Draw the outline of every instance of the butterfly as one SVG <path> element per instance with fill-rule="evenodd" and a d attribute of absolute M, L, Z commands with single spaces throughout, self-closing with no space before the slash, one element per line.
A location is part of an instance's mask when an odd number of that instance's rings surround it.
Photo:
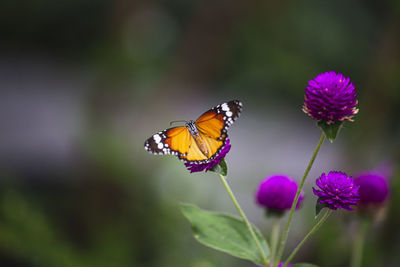
<path fill-rule="evenodd" d="M 196 120 L 185 121 L 185 126 L 173 127 L 157 133 L 145 141 L 144 148 L 151 153 L 160 155 L 167 154 L 175 155 L 180 159 L 186 162 L 202 164 L 207 163 L 213 160 L 224 146 L 227 138 L 227 130 L 238 117 L 242 110 L 242 103 L 237 100 L 226 102 L 212 108 L 204 113 Z"/>

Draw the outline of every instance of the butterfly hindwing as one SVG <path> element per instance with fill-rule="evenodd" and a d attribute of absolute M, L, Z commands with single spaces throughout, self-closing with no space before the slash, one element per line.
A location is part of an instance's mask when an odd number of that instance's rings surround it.
<path fill-rule="evenodd" d="M 219 140 L 200 133 L 201 138 L 204 143 L 207 147 L 207 150 L 210 151 L 210 156 L 209 158 L 204 155 L 201 151 L 194 138 L 192 136 L 190 139 L 190 143 L 188 152 L 182 159 L 188 162 L 205 163 L 210 161 L 215 158 L 215 157 L 223 146 L 224 145 L 224 141 L 223 140 Z"/>
<path fill-rule="evenodd" d="M 207 157 L 202 153 L 194 138 L 192 137 L 191 137 L 188 151 L 187 155 L 185 155 L 182 159 L 186 161 L 187 162 L 198 162 L 198 163 L 207 161 Z"/>

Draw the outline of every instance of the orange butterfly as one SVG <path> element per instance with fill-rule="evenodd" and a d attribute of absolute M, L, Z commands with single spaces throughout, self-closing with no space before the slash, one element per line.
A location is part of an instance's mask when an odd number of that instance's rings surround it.
<path fill-rule="evenodd" d="M 203 113 L 195 122 L 191 120 L 185 123 L 185 126 L 170 128 L 155 134 L 146 141 L 144 145 L 146 150 L 154 154 L 170 154 L 178 156 L 178 158 L 187 162 L 200 164 L 209 162 L 215 158 L 224 146 L 226 141 L 228 128 L 238 117 L 242 110 L 242 103 L 236 99 L 219 105 Z"/>

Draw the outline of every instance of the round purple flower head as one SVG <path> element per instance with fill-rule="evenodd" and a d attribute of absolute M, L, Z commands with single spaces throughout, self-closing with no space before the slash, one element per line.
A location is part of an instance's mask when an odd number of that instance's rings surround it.
<path fill-rule="evenodd" d="M 318 202 L 325 205 L 330 209 L 335 210 L 341 208 L 348 210 L 353 210 L 352 205 L 356 205 L 360 198 L 358 190 L 359 190 L 359 186 L 355 184 L 354 179 L 346 175 L 345 173 L 336 171 L 332 171 L 327 174 L 322 173 L 320 177 L 316 180 L 316 184 L 320 189 L 320 190 L 313 187 L 313 191 L 315 195 L 319 197 Z"/>
<path fill-rule="evenodd" d="M 260 184 L 256 193 L 256 200 L 259 205 L 265 207 L 271 211 L 284 211 L 290 209 L 294 200 L 298 187 L 296 182 L 292 179 L 287 176 L 279 174 L 275 174 L 265 178 Z M 304 195 L 301 191 L 296 208 L 296 209 L 300 208 Z"/>
<path fill-rule="evenodd" d="M 359 190 L 360 200 L 359 205 L 365 206 L 371 204 L 382 204 L 388 197 L 389 190 L 388 183 L 384 176 L 378 173 L 374 173 L 366 173 L 358 175 L 355 179 L 355 184 L 359 186 Z"/>
<path fill-rule="evenodd" d="M 352 121 L 352 117 L 359 111 L 356 107 L 358 102 L 356 98 L 357 96 L 355 87 L 349 78 L 344 77 L 343 74 L 330 71 L 318 75 L 314 79 L 310 80 L 305 92 L 305 102 L 303 107 L 303 111 L 314 119 L 320 121 L 324 121 L 328 124 L 332 124 L 338 121 L 343 121 L 345 120 Z"/>
<path fill-rule="evenodd" d="M 225 157 L 230 150 L 231 146 L 230 144 L 230 140 L 227 138 L 224 145 L 219 152 L 210 161 L 206 163 L 202 163 L 186 162 L 185 165 L 187 168 L 191 173 L 196 172 L 202 172 L 203 170 L 207 171 L 211 169 L 220 163 L 223 158 L 225 158 Z"/>

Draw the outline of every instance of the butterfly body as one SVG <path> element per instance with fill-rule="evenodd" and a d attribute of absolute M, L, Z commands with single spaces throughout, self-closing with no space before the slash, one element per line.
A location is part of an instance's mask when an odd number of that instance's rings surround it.
<path fill-rule="evenodd" d="M 210 150 L 207 146 L 205 141 L 201 136 L 198 129 L 197 128 L 194 121 L 192 120 L 185 124 L 185 126 L 189 131 L 194 140 L 195 140 L 196 144 L 205 157 L 207 157 L 208 158 L 210 154 Z"/>
<path fill-rule="evenodd" d="M 216 157 L 225 143 L 227 136 L 227 131 L 229 127 L 236 119 L 240 115 L 242 108 L 242 102 L 234 100 L 219 105 L 205 112 L 195 121 L 191 120 L 185 123 L 185 126 L 170 128 L 155 134 L 146 141 L 144 146 L 146 150 L 154 154 L 170 154 L 178 156 L 178 158 L 187 162 L 199 163 L 207 163 Z"/>

